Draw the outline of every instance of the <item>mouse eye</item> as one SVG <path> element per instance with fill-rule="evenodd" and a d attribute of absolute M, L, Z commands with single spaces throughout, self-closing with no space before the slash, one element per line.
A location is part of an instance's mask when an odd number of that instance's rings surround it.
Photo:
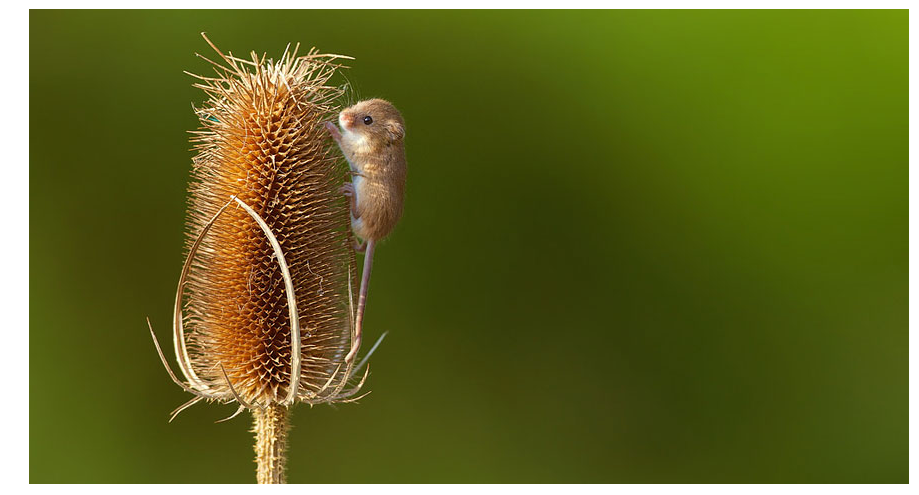
<path fill-rule="evenodd" d="M 373 121 L 372 117 L 368 115 L 363 118 L 363 121 L 365 125 L 371 125 Z"/>

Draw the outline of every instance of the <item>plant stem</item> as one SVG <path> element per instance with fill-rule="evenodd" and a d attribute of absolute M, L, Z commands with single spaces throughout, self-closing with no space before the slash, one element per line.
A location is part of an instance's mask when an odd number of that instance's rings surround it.
<path fill-rule="evenodd" d="M 257 483 L 262 484 L 281 484 L 286 483 L 285 469 L 286 462 L 287 435 L 289 427 L 289 412 L 287 406 L 277 405 L 272 405 L 264 409 L 253 409 L 254 423 L 254 431 L 256 435 L 255 447 L 257 467 Z"/>

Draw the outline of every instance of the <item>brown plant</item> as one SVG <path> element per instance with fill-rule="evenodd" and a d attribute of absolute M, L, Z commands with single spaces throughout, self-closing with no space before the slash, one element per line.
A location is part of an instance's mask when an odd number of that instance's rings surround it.
<path fill-rule="evenodd" d="M 356 368 L 344 360 L 353 338 L 353 304 L 357 273 L 347 201 L 338 191 L 345 177 L 340 158 L 321 125 L 340 111 L 336 103 L 344 88 L 329 85 L 330 78 L 342 66 L 334 62 L 344 56 L 320 54 L 314 49 L 302 57 L 288 48 L 278 62 L 252 52 L 249 60 L 222 53 L 204 36 L 219 57 L 219 62 L 210 61 L 216 76 L 194 76 L 209 99 L 195 111 L 202 125 L 192 136 L 196 155 L 188 191 L 186 258 L 177 289 L 173 327 L 176 357 L 184 380 L 179 380 L 169 367 L 157 342 L 157 350 L 174 382 L 195 396 L 171 416 L 200 401 L 239 402 L 239 408 L 232 418 L 248 408 L 254 414 L 259 482 L 283 482 L 288 410 L 293 404 L 351 401 L 364 381 L 345 389 Z"/>

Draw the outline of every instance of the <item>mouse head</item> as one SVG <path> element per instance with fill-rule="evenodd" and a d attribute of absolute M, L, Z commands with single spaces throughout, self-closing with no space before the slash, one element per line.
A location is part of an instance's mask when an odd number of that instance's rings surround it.
<path fill-rule="evenodd" d="M 403 139 L 405 134 L 404 121 L 399 111 L 390 102 L 380 99 L 372 99 L 359 102 L 343 110 L 339 115 L 339 122 L 345 134 L 354 134 L 371 142 L 383 142 L 388 144 L 397 142 Z"/>

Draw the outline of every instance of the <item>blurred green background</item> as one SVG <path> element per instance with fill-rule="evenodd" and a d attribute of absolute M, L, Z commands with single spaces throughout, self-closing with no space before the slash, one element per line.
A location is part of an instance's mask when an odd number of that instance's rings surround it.
<path fill-rule="evenodd" d="M 288 41 L 357 57 L 345 74 L 360 97 L 382 96 L 398 104 L 408 123 L 409 182 L 404 220 L 378 251 L 366 324 L 370 342 L 387 329 L 391 333 L 375 356 L 369 396 L 359 404 L 295 408 L 289 462 L 290 482 L 908 482 L 908 12 L 904 11 L 651 11 L 570 12 L 328 11 L 31 11 L 29 31 L 30 229 L 30 482 L 254 482 L 249 418 L 213 425 L 234 407 L 198 404 L 167 425 L 167 413 L 188 398 L 161 369 L 143 319 L 147 314 L 167 342 L 173 295 L 182 260 L 185 189 L 192 157 L 186 131 L 197 127 L 190 103 L 204 100 L 183 70 L 206 72 L 204 30 L 224 50 L 280 55 Z"/>

